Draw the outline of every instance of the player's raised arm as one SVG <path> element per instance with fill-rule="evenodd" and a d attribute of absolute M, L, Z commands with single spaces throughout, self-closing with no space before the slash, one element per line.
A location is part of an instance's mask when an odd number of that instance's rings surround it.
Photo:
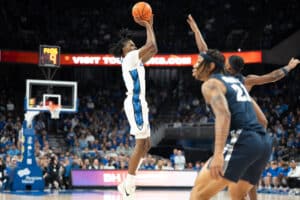
<path fill-rule="evenodd" d="M 298 59 L 291 58 L 291 59 L 287 65 L 279 69 L 273 71 L 267 74 L 261 75 L 262 76 L 256 75 L 249 75 L 245 78 L 244 83 L 248 91 L 254 86 L 257 85 L 262 85 L 268 83 L 275 82 L 281 79 L 287 75 L 289 71 L 290 71 L 296 67 L 300 62 Z"/>
<path fill-rule="evenodd" d="M 228 136 L 231 118 L 231 114 L 229 110 L 227 101 L 224 95 L 226 91 L 225 87 L 219 80 L 211 79 L 202 84 L 202 93 L 204 97 L 206 102 L 210 105 L 215 115 L 215 142 L 214 153 L 212 161 L 210 167 L 210 172 L 212 177 L 216 179 L 222 175 L 223 171 L 223 167 L 224 161 L 223 152 L 226 142 Z"/>
<path fill-rule="evenodd" d="M 208 50 L 207 44 L 206 43 L 197 25 L 197 24 L 193 18 L 191 14 L 189 14 L 187 20 L 188 23 L 190 27 L 194 34 L 196 43 L 198 48 L 199 52 L 203 52 Z"/>
<path fill-rule="evenodd" d="M 158 50 L 154 31 L 153 26 L 153 14 L 150 20 L 150 21 L 141 20 L 138 18 L 134 18 L 135 22 L 142 26 L 144 26 L 146 29 L 146 33 L 147 37 L 146 42 L 139 50 L 139 58 L 143 61 L 141 62 L 145 63 L 152 57 L 156 54 Z"/>

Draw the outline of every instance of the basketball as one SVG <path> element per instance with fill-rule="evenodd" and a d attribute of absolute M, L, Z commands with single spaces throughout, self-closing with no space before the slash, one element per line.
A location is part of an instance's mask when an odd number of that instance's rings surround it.
<path fill-rule="evenodd" d="M 135 4 L 132 8 L 132 16 L 135 18 L 141 18 L 139 19 L 149 21 L 151 19 L 152 13 L 152 9 L 150 5 L 148 3 L 144 2 L 139 2 Z"/>

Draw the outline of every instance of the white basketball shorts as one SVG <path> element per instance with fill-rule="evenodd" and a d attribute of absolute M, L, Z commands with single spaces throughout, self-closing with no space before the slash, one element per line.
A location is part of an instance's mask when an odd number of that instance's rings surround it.
<path fill-rule="evenodd" d="M 130 134 L 135 136 L 136 139 L 144 139 L 148 137 L 150 137 L 150 127 L 148 117 L 149 109 L 146 101 L 142 101 L 139 99 L 132 100 L 134 99 L 131 97 L 127 97 L 124 102 L 124 108 L 128 121 L 130 125 Z"/>

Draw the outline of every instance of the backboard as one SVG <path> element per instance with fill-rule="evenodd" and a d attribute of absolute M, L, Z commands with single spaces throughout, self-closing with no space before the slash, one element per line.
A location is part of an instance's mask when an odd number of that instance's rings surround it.
<path fill-rule="evenodd" d="M 77 112 L 78 101 L 77 92 L 77 82 L 67 81 L 43 80 L 39 80 L 28 79 L 26 82 L 26 93 L 24 109 L 26 111 L 49 111 L 49 106 L 53 104 L 60 106 L 60 112 Z"/>

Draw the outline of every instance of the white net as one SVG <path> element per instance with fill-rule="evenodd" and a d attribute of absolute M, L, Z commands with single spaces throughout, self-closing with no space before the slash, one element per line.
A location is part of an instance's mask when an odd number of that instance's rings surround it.
<path fill-rule="evenodd" d="M 27 111 L 25 114 L 25 119 L 27 123 L 27 128 L 32 128 L 32 122 L 35 116 L 39 114 L 41 112 L 39 111 Z"/>
<path fill-rule="evenodd" d="M 61 107 L 57 105 L 50 105 L 52 106 L 48 106 L 49 110 L 51 114 L 51 119 L 59 119 L 59 115 L 61 110 Z"/>

